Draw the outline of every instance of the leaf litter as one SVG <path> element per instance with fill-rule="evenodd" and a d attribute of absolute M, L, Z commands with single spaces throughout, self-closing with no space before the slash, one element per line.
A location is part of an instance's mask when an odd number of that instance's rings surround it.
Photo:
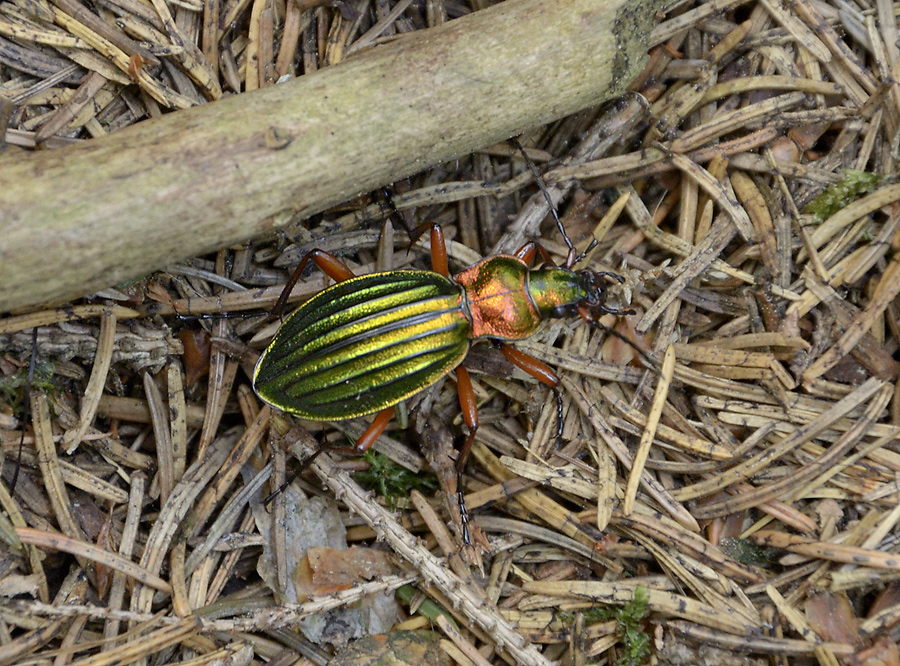
<path fill-rule="evenodd" d="M 560 205 L 565 227 L 582 249 L 597 237 L 590 266 L 624 274 L 626 290 L 614 295 L 636 315 L 602 320 L 656 359 L 654 371 L 622 340 L 577 322 L 556 321 L 519 346 L 560 371 L 564 420 L 557 440 L 555 397 L 513 369 L 487 344 L 466 362 L 474 377 L 482 423 L 464 484 L 477 553 L 460 548 L 448 453 L 463 429 L 452 379 L 414 399 L 375 448 L 401 469 L 441 482 L 385 498 L 379 482 L 364 489 L 347 473 L 372 464 L 344 452 L 365 425 L 291 422 L 261 406 L 248 386 L 254 360 L 273 331 L 264 318 L 186 320 L 175 313 L 232 313 L 270 309 L 291 266 L 314 245 L 340 256 L 359 272 L 427 266 L 427 248 L 381 225 L 442 223 L 455 268 L 539 238 L 558 262 L 566 256 L 543 201 L 512 145 L 497 144 L 394 185 L 391 198 L 361 197 L 279 233 L 100 293 L 90 301 L 0 319 L 3 477 L 0 487 L 0 664 L 30 664 L 53 658 L 80 664 L 277 660 L 325 663 L 355 630 L 315 643 L 297 633 L 295 624 L 406 591 L 384 624 L 414 664 L 412 630 L 441 626 L 440 652 L 480 663 L 641 663 L 648 648 L 660 663 L 759 663 L 773 654 L 787 663 L 900 663 L 898 394 L 900 186 L 896 181 L 896 11 L 886 0 L 859 5 L 800 0 L 793 3 L 719 1 L 681 6 L 665 16 L 649 38 L 651 61 L 625 97 L 520 137 Z M 8 144 L 53 148 L 83 141 L 159 113 L 273 82 L 252 72 L 296 73 L 296 62 L 335 63 L 342 54 L 437 21 L 416 2 L 385 16 L 386 3 L 283 3 L 250 18 L 257 3 L 225 2 L 219 17 L 235 30 L 204 38 L 200 3 L 177 2 L 160 15 L 160 3 L 102 3 L 93 8 L 69 2 L 0 4 L 0 97 L 18 109 L 5 133 Z M 320 440 L 332 445 L 267 510 L 261 501 Z M 140 68 L 137 94 L 104 39 L 167 66 Z M 22 386 L 35 325 L 41 372 L 28 397 Z M 327 516 L 319 543 L 302 543 L 291 525 Z M 294 290 L 293 303 L 317 292 L 326 282 L 315 274 Z M 160 30 L 172 19 L 190 39 L 176 48 Z M 8 491 L 23 429 L 22 472 L 12 495 Z M 311 562 L 334 564 L 334 575 L 316 579 Z M 434 7 L 453 16 L 462 8 L 442 1 Z"/>

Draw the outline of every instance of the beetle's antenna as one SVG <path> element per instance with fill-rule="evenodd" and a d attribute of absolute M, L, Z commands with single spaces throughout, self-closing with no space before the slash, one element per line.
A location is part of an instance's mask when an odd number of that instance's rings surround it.
<path fill-rule="evenodd" d="M 597 245 L 597 240 L 594 238 L 588 248 L 582 253 L 578 254 L 560 219 L 556 205 L 555 205 L 543 179 L 534 163 L 516 137 L 512 137 L 510 141 L 520 153 L 533 176 L 549 207 L 551 214 L 562 237 L 568 249 L 568 254 L 565 266 L 570 268 L 583 259 L 587 254 L 591 250 Z"/>
<path fill-rule="evenodd" d="M 21 432 L 17 457 L 13 475 L 9 488 L 9 493 L 12 497 L 16 486 L 21 464 L 24 449 L 25 431 L 27 424 L 30 419 L 30 404 L 31 392 L 36 368 L 37 356 L 38 328 L 34 327 L 32 330 L 32 346 L 27 375 L 25 389 L 25 398 L 23 408 L 22 430 Z"/>
<path fill-rule="evenodd" d="M 582 260 L 598 243 L 595 237 L 586 250 L 575 257 L 576 251 L 564 227 L 548 190 L 534 163 L 527 154 L 518 139 L 514 137 L 510 140 L 522 155 L 549 206 L 555 222 L 569 250 L 566 266 L 570 267 Z M 614 330 L 598 322 L 593 318 L 582 313 L 582 317 L 591 324 L 618 338 L 635 349 L 648 365 L 658 373 L 659 369 L 658 363 L 633 342 Z M 628 309 L 622 310 L 603 307 L 604 312 L 616 315 L 625 315 L 634 314 L 634 310 Z M 624 281 L 623 276 L 610 272 L 601 272 L 596 275 L 612 278 L 620 282 Z"/>

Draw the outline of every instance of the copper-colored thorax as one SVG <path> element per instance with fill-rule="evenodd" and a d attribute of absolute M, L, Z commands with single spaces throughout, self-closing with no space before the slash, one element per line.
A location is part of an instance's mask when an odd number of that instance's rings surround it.
<path fill-rule="evenodd" d="M 527 284 L 529 268 L 524 262 L 513 256 L 500 255 L 485 259 L 456 274 L 453 279 L 463 288 L 465 294 L 464 305 L 471 316 L 472 330 L 470 335 L 473 340 L 488 336 L 503 340 L 520 340 L 533 335 L 540 325 L 541 315 L 530 297 Z"/>

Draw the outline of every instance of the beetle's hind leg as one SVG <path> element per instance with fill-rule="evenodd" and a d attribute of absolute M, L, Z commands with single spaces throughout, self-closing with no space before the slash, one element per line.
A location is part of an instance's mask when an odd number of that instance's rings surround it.
<path fill-rule="evenodd" d="M 379 411 L 372 422 L 357 440 L 356 445 L 356 449 L 361 452 L 367 451 L 385 430 L 394 414 L 394 405 Z"/>
<path fill-rule="evenodd" d="M 313 461 L 323 452 L 330 447 L 327 441 L 320 441 L 317 449 L 311 454 L 302 460 L 297 468 L 293 470 L 289 477 L 279 486 L 268 495 L 263 501 L 264 506 L 268 509 L 273 500 L 279 495 L 286 490 L 289 485 L 294 482 Z"/>
<path fill-rule="evenodd" d="M 390 407 L 379 412 L 376 417 L 357 440 L 355 447 L 358 451 L 363 452 L 369 449 L 386 428 L 393 415 L 394 408 Z M 324 440 L 311 455 L 301 461 L 299 466 L 287 480 L 265 498 L 264 504 L 268 506 L 275 497 L 282 492 L 314 461 L 317 456 L 330 447 Z"/>

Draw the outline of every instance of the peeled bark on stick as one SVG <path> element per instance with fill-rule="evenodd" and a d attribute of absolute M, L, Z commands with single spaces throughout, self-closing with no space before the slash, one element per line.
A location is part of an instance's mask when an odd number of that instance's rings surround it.
<path fill-rule="evenodd" d="M 311 215 L 354 196 L 621 94 L 645 61 L 647 36 L 660 0 L 511 0 L 502 4 L 363 53 L 343 63 L 292 81 L 134 125 L 110 136 L 57 150 L 3 156 L 0 172 L 0 313 L 48 301 L 74 298 L 137 277 L 180 260 L 244 240 L 274 228 L 294 215 Z"/>

